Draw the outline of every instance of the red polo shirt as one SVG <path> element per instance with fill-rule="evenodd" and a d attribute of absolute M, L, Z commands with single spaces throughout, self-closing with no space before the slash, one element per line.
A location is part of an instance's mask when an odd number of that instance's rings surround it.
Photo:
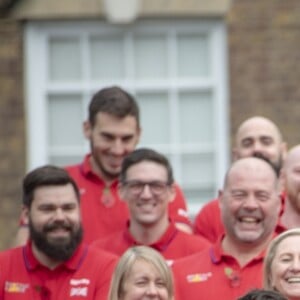
<path fill-rule="evenodd" d="M 163 255 L 170 262 L 176 259 L 184 257 L 203 250 L 209 248 L 210 244 L 207 240 L 201 237 L 190 234 L 185 233 L 179 230 L 175 227 L 174 223 L 171 222 L 168 228 L 161 238 L 156 242 L 150 245 L 149 246 L 155 249 Z M 107 237 L 96 241 L 91 245 L 113 253 L 117 255 L 122 255 L 128 248 L 141 244 L 134 239 L 129 230 L 129 223 L 128 221 L 126 228 Z"/>
<path fill-rule="evenodd" d="M 244 294 L 251 289 L 262 287 L 262 277 L 263 253 L 252 259 L 248 264 L 241 268 L 235 258 L 230 255 L 223 252 L 220 240 L 208 249 L 188 257 L 175 261 L 173 268 L 174 276 L 175 280 L 176 300 L 197 300 L 201 299 L 218 300 L 231 300 L 236 299 Z"/>
<path fill-rule="evenodd" d="M 113 255 L 100 250 L 93 249 L 88 246 L 81 244 L 70 259 L 52 270 L 40 264 L 34 255 L 31 249 L 31 244 L 29 241 L 26 246 L 10 249 L 0 253 L 0 264 L 1 268 L 0 277 L 0 300 L 7 300 L 68 300 L 66 299 L 79 300 L 106 300 L 107 298 L 110 281 L 117 258 Z"/>
<path fill-rule="evenodd" d="M 129 215 L 126 203 L 120 199 L 117 191 L 118 181 L 114 181 L 109 187 L 106 187 L 105 182 L 97 175 L 93 172 L 89 161 L 90 155 L 87 155 L 82 164 L 66 167 L 66 169 L 76 182 L 80 190 L 81 196 L 81 207 L 82 221 L 84 232 L 84 240 L 86 243 L 90 243 L 95 240 L 106 236 L 114 232 L 122 230 L 126 225 L 126 221 L 129 217 Z M 180 188 L 176 185 L 176 195 L 174 200 L 169 205 L 169 214 L 175 222 L 184 223 L 190 225 L 190 222 L 187 216 L 187 209 L 185 200 L 182 192 Z"/>

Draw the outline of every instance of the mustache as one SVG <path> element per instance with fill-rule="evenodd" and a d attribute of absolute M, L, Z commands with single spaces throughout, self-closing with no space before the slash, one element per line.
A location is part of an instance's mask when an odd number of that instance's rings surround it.
<path fill-rule="evenodd" d="M 65 222 L 56 222 L 54 223 L 48 224 L 44 226 L 44 232 L 48 232 L 59 229 L 70 230 L 68 231 L 72 230 L 72 226 Z"/>
<path fill-rule="evenodd" d="M 260 219 L 259 220 L 263 219 L 263 215 L 261 211 L 259 210 L 250 211 L 245 209 L 242 209 L 238 211 L 237 217 L 240 218 L 248 217 L 252 217 L 256 219 Z"/>

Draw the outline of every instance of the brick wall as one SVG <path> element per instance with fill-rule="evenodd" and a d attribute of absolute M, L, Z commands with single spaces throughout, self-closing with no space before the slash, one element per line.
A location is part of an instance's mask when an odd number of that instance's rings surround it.
<path fill-rule="evenodd" d="M 25 134 L 23 96 L 24 98 L 22 72 L 23 72 L 22 45 L 22 31 L 20 25 L 16 22 L 5 20 L 0 20 L 0 249 L 4 249 L 10 245 L 16 232 L 18 215 L 19 215 L 21 206 L 21 182 L 25 169 Z"/>
<path fill-rule="evenodd" d="M 251 116 L 259 114 L 271 118 L 280 128 L 289 146 L 300 143 L 300 132 L 298 128 L 300 119 L 300 20 L 300 0 L 235 0 L 227 19 L 228 24 L 229 62 L 230 71 L 231 129 L 233 135 L 241 121 Z"/>

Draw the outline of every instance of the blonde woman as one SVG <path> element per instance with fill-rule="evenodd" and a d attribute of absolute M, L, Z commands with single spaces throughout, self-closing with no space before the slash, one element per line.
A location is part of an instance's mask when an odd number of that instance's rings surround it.
<path fill-rule="evenodd" d="M 138 300 L 145 299 L 145 297 L 162 300 L 174 300 L 173 280 L 171 271 L 164 259 L 156 250 L 146 246 L 136 246 L 128 249 L 121 257 L 114 272 L 110 288 L 109 296 L 108 300 Z"/>
<path fill-rule="evenodd" d="M 300 228 L 294 228 L 286 231 L 276 237 L 270 244 L 265 258 L 264 267 L 264 286 L 266 289 L 278 291 L 289 300 L 300 300 Z"/>

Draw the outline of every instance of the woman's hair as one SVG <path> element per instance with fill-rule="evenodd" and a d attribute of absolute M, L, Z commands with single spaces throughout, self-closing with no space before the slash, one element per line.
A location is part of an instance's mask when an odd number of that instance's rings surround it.
<path fill-rule="evenodd" d="M 165 282 L 169 300 L 173 299 L 174 293 L 172 273 L 164 258 L 162 257 L 160 253 L 153 249 L 149 247 L 145 246 L 136 246 L 128 249 L 121 257 L 114 271 L 110 287 L 109 295 L 108 300 L 120 300 L 124 291 L 124 283 L 126 279 L 130 273 L 136 261 L 144 261 L 152 265 L 159 273 L 163 281 Z"/>
<path fill-rule="evenodd" d="M 279 245 L 282 241 L 291 236 L 300 236 L 300 228 L 296 228 L 285 231 L 272 240 L 268 248 L 264 261 L 263 276 L 264 274 L 264 288 L 268 290 L 277 290 L 275 289 L 277 288 L 272 286 L 271 277 L 271 267 Z"/>

